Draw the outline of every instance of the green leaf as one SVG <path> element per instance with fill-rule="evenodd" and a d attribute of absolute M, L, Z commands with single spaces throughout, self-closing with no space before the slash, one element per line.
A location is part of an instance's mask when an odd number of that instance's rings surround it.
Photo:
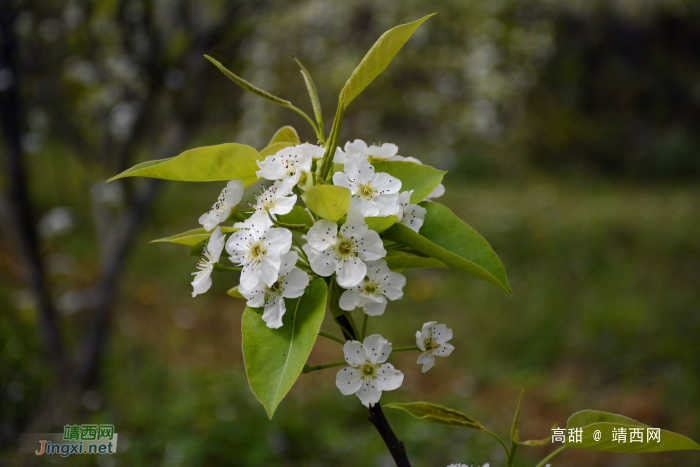
<path fill-rule="evenodd" d="M 683 450 L 700 450 L 700 445 L 685 436 L 665 430 L 660 430 L 660 441 L 647 441 L 647 430 L 648 426 L 630 418 L 621 415 L 591 410 L 585 410 L 573 414 L 567 422 L 567 435 L 569 428 L 583 428 L 582 442 L 569 441 L 568 435 L 566 446 L 572 448 L 611 452 L 637 453 L 660 452 Z M 626 442 L 624 443 L 612 440 L 612 430 L 622 428 L 626 428 Z M 643 442 L 631 442 L 630 429 L 637 429 L 642 428 Z M 600 438 L 597 442 L 594 437 L 596 430 L 600 431 Z"/>
<path fill-rule="evenodd" d="M 194 246 L 201 242 L 206 240 L 211 236 L 212 232 L 208 232 L 203 228 L 197 228 L 168 237 L 152 240 L 150 243 L 166 242 L 179 244 L 187 246 Z M 223 234 L 230 233 L 240 230 L 238 228 L 219 226 Z"/>
<path fill-rule="evenodd" d="M 267 157 L 275 154 L 282 149 L 289 147 L 294 146 L 294 143 L 288 142 L 276 142 L 278 143 L 273 143 L 269 145 L 259 152 L 262 160 Z"/>
<path fill-rule="evenodd" d="M 186 151 L 176 157 L 165 159 L 145 162 L 137 165 L 108 180 L 112 181 L 120 178 L 137 176 L 182 181 L 216 181 L 238 179 L 242 179 L 246 187 L 252 184 L 259 179 L 254 173 L 259 170 L 257 162 L 260 158 L 260 153 L 250 146 L 234 143 L 227 143 L 218 145 L 197 148 Z"/>
<path fill-rule="evenodd" d="M 199 257 L 202 255 L 202 251 L 207 239 L 204 239 L 191 246 L 188 256 L 189 257 Z"/>
<path fill-rule="evenodd" d="M 305 82 L 312 104 L 319 131 L 321 135 L 324 135 L 324 126 L 319 97 L 313 80 L 310 74 L 297 58 L 295 56 L 295 60 L 300 67 L 300 70 Z"/>
<path fill-rule="evenodd" d="M 506 274 L 500 260 L 487 241 L 473 229 L 454 215 L 451 210 L 440 204 L 432 202 L 424 202 L 420 204 L 426 209 L 425 220 L 419 234 L 400 224 L 396 224 L 384 233 L 384 238 L 403 244 L 440 261 L 451 267 L 483 279 L 511 293 Z"/>
<path fill-rule="evenodd" d="M 235 286 L 227 291 L 227 294 L 232 297 L 236 298 L 245 299 L 245 298 L 238 290 L 238 286 Z"/>
<path fill-rule="evenodd" d="M 385 259 L 389 268 L 393 270 L 399 269 L 416 268 L 447 268 L 448 266 L 437 259 L 404 254 L 399 255 L 388 255 Z"/>
<path fill-rule="evenodd" d="M 282 142 L 289 143 L 296 145 L 300 144 L 300 140 L 297 131 L 291 126 L 287 125 L 280 128 L 273 136 L 268 145 L 269 146 L 273 144 Z"/>
<path fill-rule="evenodd" d="M 316 185 L 307 191 L 302 197 L 303 201 L 310 210 L 322 218 L 336 222 L 346 214 L 347 210 L 350 205 L 352 196 L 350 190 L 344 187 L 331 185 Z"/>
<path fill-rule="evenodd" d="M 309 213 L 303 207 L 299 206 L 294 206 L 291 211 L 287 214 L 283 215 L 277 215 L 278 221 L 287 224 L 304 224 L 308 226 L 308 227 L 312 227 L 314 223 L 313 219 Z"/>
<path fill-rule="evenodd" d="M 203 56 L 212 63 L 225 75 L 235 83 L 241 87 L 263 98 L 279 105 L 286 106 L 291 105 L 291 102 L 280 98 L 258 88 L 252 84 L 236 75 L 223 66 L 222 64 L 213 58 L 207 55 Z"/>
<path fill-rule="evenodd" d="M 415 417 L 426 421 L 432 423 L 470 428 L 478 430 L 485 430 L 484 426 L 477 421 L 467 415 L 445 407 L 425 402 L 416 402 L 412 403 L 392 403 L 385 406 L 386 407 L 403 410 Z"/>
<path fill-rule="evenodd" d="M 384 70 L 417 28 L 426 20 L 436 13 L 424 17 L 414 22 L 397 26 L 387 31 L 378 39 L 359 64 L 345 84 L 341 92 L 340 97 L 343 107 L 347 107 L 352 100 Z"/>
<path fill-rule="evenodd" d="M 424 200 L 441 182 L 446 172 L 439 170 L 427 165 L 423 165 L 408 161 L 383 161 L 379 162 L 372 162 L 376 172 L 385 172 L 399 179 L 402 183 L 401 192 L 415 190 L 411 197 L 411 203 L 414 204 Z"/>
<path fill-rule="evenodd" d="M 301 373 L 313 346 L 324 317 L 327 287 L 323 279 L 317 279 L 307 289 L 303 296 L 297 299 L 285 299 L 286 312 L 283 318 L 283 326 L 278 329 L 269 329 L 262 319 L 263 309 L 246 307 L 242 319 L 242 343 L 245 366 L 250 386 L 255 396 L 263 404 L 270 419 L 279 404 Z"/>
<path fill-rule="evenodd" d="M 385 231 L 397 222 L 398 217 L 394 215 L 390 216 L 382 217 L 368 217 L 364 219 L 368 225 L 369 229 L 374 230 L 379 233 L 381 233 Z"/>

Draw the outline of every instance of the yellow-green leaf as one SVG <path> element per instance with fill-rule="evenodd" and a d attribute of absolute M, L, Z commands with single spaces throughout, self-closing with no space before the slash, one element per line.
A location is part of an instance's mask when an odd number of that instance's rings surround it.
<path fill-rule="evenodd" d="M 245 298 L 238 290 L 238 286 L 235 286 L 227 291 L 227 294 L 232 297 L 236 298 L 245 299 Z"/>
<path fill-rule="evenodd" d="M 137 176 L 182 181 L 198 181 L 196 182 L 242 179 L 247 187 L 259 179 L 255 174 L 258 169 L 257 162 L 260 158 L 260 153 L 250 146 L 234 143 L 227 143 L 218 145 L 195 148 L 184 152 L 176 157 L 165 159 L 145 162 L 137 165 L 108 180 L 112 181 L 120 178 Z"/>
<path fill-rule="evenodd" d="M 431 423 L 470 428 L 478 430 L 484 430 L 484 427 L 477 421 L 467 415 L 445 407 L 434 404 L 423 402 L 416 402 L 412 403 L 392 403 L 385 406 L 388 407 L 403 410 L 415 417 Z"/>
<path fill-rule="evenodd" d="M 275 154 L 282 149 L 296 145 L 290 142 L 277 142 L 269 145 L 260 151 L 261 160 L 267 157 Z"/>
<path fill-rule="evenodd" d="M 364 219 L 368 225 L 369 229 L 374 230 L 379 233 L 381 233 L 385 231 L 397 222 L 398 217 L 394 215 L 390 216 L 382 217 L 368 217 Z"/>
<path fill-rule="evenodd" d="M 345 215 L 351 202 L 352 195 L 349 189 L 344 187 L 331 185 L 316 185 L 307 191 L 302 198 L 307 207 L 313 212 L 324 219 L 331 220 L 336 222 Z"/>
<path fill-rule="evenodd" d="M 281 127 L 273 136 L 268 145 L 269 146 L 276 143 L 291 143 L 295 145 L 300 144 L 300 140 L 297 132 L 292 126 L 286 125 L 288 126 Z"/>
<path fill-rule="evenodd" d="M 150 243 L 166 242 L 179 244 L 191 247 L 209 238 L 212 232 L 208 232 L 203 228 L 197 228 L 173 235 L 168 237 L 152 240 Z M 220 226 L 221 231 L 225 234 L 237 231 L 238 228 L 224 226 Z"/>
<path fill-rule="evenodd" d="M 446 172 L 439 170 L 427 165 L 423 165 L 408 161 L 382 161 L 373 163 L 376 172 L 385 172 L 402 181 L 401 192 L 413 190 L 410 201 L 414 204 L 424 200 L 441 182 Z"/>
<path fill-rule="evenodd" d="M 226 76 L 239 86 L 263 98 L 279 105 L 286 106 L 291 105 L 291 102 L 275 96 L 255 86 L 249 82 L 239 77 L 226 68 L 219 62 L 213 58 L 207 55 L 203 56 L 212 63 Z"/>

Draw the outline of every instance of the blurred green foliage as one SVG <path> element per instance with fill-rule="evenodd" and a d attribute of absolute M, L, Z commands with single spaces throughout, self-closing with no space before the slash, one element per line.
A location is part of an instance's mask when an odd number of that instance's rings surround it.
<path fill-rule="evenodd" d="M 500 435 L 508 428 L 521 386 L 526 386 L 520 425 L 522 439 L 545 438 L 553 422 L 562 425 L 572 412 L 585 408 L 606 410 L 700 439 L 700 276 L 698 118 L 700 70 L 698 25 L 700 10 L 694 2 L 437 1 L 314 2 L 268 2 L 247 10 L 209 53 L 246 79 L 311 113 L 302 78 L 292 57 L 297 56 L 315 78 L 329 129 L 338 91 L 366 50 L 385 29 L 438 10 L 439 14 L 422 26 L 389 67 L 355 102 L 347 114 L 340 143 L 356 138 L 396 142 L 402 155 L 417 157 L 449 172 L 443 202 L 488 239 L 506 266 L 514 296 L 461 273 L 442 270 L 410 271 L 405 300 L 390 304 L 382 320 L 370 321 L 370 332 L 386 333 L 398 345 L 408 345 L 424 321 L 439 320 L 454 328 L 456 352 L 423 376 L 408 351 L 391 358 L 407 374 L 403 388 L 385 396 L 387 401 L 427 400 L 466 412 Z M 217 273 L 211 292 L 192 300 L 188 286 L 193 265 L 184 247 L 146 242 L 195 227 L 197 218 L 215 199 L 221 184 L 182 184 L 166 183 L 130 255 L 99 385 L 69 421 L 59 410 L 53 417 L 57 425 L 102 421 L 115 424 L 123 452 L 113 458 L 74 457 L 58 463 L 74 465 L 392 465 L 387 452 L 356 399 L 338 394 L 331 369 L 302 376 L 270 422 L 247 387 L 240 351 L 240 317 L 244 303 L 224 295 L 237 280 L 229 273 Z M 148 79 L 123 51 L 123 40 L 139 41 L 138 26 L 122 37 L 112 18 L 116 2 L 51 2 L 30 7 L 24 17 L 26 53 L 39 53 L 50 68 L 25 70 L 23 90 L 29 102 L 24 143 L 30 166 L 32 195 L 40 213 L 68 205 L 75 225 L 69 234 L 45 236 L 43 246 L 67 341 L 74 342 L 91 312 L 74 297 L 86 297 L 100 259 L 91 224 L 90 187 L 111 175 L 108 162 L 95 157 L 105 127 L 117 141 L 133 98 Z M 0 247 L 0 323 L 1 457 L 48 465 L 49 460 L 17 457 L 15 441 L 43 404 L 52 382 L 36 334 L 36 319 L 13 245 L 3 237 Z M 187 146 L 235 141 L 262 148 L 279 126 L 292 123 L 305 141 L 314 136 L 301 117 L 241 91 L 211 67 L 194 133 Z M 416 465 L 446 465 L 452 462 L 503 463 L 498 448 L 489 437 L 418 421 L 391 411 L 387 415 Z M 698 463 L 695 452 L 633 456 L 567 451 L 559 461 L 571 465 L 672 466 Z M 155 3 L 164 41 L 175 55 L 191 46 L 191 37 L 163 0 Z M 175 112 L 188 91 L 186 76 L 166 62 L 167 99 L 157 116 Z M 341 354 L 337 343 L 318 341 L 311 363 L 336 361 Z M 190 11 L 200 22 L 216 16 L 222 2 L 193 2 Z M 534 465 L 548 449 L 521 450 L 520 466 Z M 133 149 L 141 161 L 152 158 L 149 141 Z M 145 3 L 128 1 L 135 17 Z M 74 130 L 92 146 L 75 145 Z M 335 333 L 331 319 L 323 327 Z"/>

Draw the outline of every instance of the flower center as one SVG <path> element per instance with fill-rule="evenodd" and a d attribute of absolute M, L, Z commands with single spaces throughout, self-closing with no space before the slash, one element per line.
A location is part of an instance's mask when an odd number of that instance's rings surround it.
<path fill-rule="evenodd" d="M 249 253 L 250 259 L 256 262 L 260 261 L 265 255 L 266 251 L 262 242 L 257 242 L 252 244 Z"/>
<path fill-rule="evenodd" d="M 376 191 L 373 186 L 369 183 L 359 184 L 358 191 L 358 196 L 364 199 L 370 200 L 374 198 L 376 194 Z"/>
<path fill-rule="evenodd" d="M 429 352 L 439 348 L 440 344 L 437 343 L 431 335 L 430 337 L 425 340 L 424 343 L 425 348 L 427 352 Z"/>
<path fill-rule="evenodd" d="M 365 379 L 373 379 L 377 377 L 378 371 L 380 365 L 375 365 L 368 361 L 367 361 L 356 369 L 359 371 L 361 377 Z"/>
<path fill-rule="evenodd" d="M 334 250 L 340 259 L 347 259 L 355 256 L 354 247 L 354 242 L 349 237 L 348 239 L 338 236 L 338 243 L 334 246 Z"/>
<path fill-rule="evenodd" d="M 379 284 L 376 282 L 372 280 L 365 279 L 365 281 L 362 287 L 363 292 L 368 295 L 371 295 L 376 294 L 379 288 Z"/>
<path fill-rule="evenodd" d="M 277 281 L 272 285 L 268 287 L 267 286 L 266 294 L 269 295 L 268 300 L 268 302 L 274 299 L 277 295 L 281 295 L 282 291 L 282 287 L 279 281 Z"/>

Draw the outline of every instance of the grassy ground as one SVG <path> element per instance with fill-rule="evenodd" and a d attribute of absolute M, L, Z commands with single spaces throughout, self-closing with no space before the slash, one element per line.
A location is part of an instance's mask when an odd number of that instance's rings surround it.
<path fill-rule="evenodd" d="M 447 270 L 410 271 L 403 301 L 390 304 L 383 318 L 370 320 L 370 331 L 385 334 L 396 346 L 413 344 L 413 334 L 426 321 L 438 319 L 454 329 L 456 351 L 423 376 L 415 364 L 416 353 L 402 352 L 391 359 L 406 375 L 402 389 L 384 395 L 382 402 L 422 400 L 439 403 L 467 412 L 501 435 L 507 432 L 521 387 L 525 388 L 521 426 L 521 439 L 547 438 L 553 423 L 563 426 L 571 413 L 586 408 L 615 412 L 700 440 L 700 311 L 698 307 L 700 190 L 696 187 L 622 185 L 589 181 L 584 184 L 536 176 L 521 184 L 467 183 L 457 178 L 447 180 L 448 193 L 442 201 L 487 238 L 500 255 L 510 278 L 513 296 L 470 276 Z M 123 454 L 97 460 L 101 467 L 116 465 L 251 466 L 263 465 L 336 466 L 391 466 L 390 458 L 356 397 L 342 397 L 335 387 L 333 369 L 301 376 L 270 422 L 247 386 L 240 349 L 240 318 L 244 304 L 224 294 L 237 279 L 220 272 L 210 293 L 192 300 L 188 283 L 193 264 L 182 246 L 145 243 L 150 239 L 194 227 L 199 213 L 210 205 L 220 187 L 196 184 L 184 187 L 170 182 L 130 258 L 104 370 L 98 411 L 85 411 L 75 423 L 106 420 L 116 425 Z M 387 413 L 416 466 L 442 466 L 455 462 L 503 464 L 503 456 L 493 439 L 466 430 L 427 424 L 386 408 Z M 32 314 L 14 307 L 11 317 L 2 318 L 3 361 L 25 389 L 23 397 L 11 403 L 18 415 L 30 410 L 47 378 L 33 337 Z M 631 455 L 564 452 L 553 465 L 582 466 L 668 466 L 700 464 L 698 453 Z M 85 264 L 71 278 L 74 287 L 91 276 L 89 249 L 78 240 L 55 246 Z M 336 361 L 342 356 L 339 344 L 320 339 L 310 358 L 315 364 Z M 523 450 L 518 466 L 532 466 L 552 448 Z M 96 459 L 60 459 L 60 464 L 91 465 Z M 64 318 L 76 324 L 86 318 L 79 312 Z M 3 289 L 3 299 L 13 296 L 8 286 Z M 21 340 L 21 353 L 11 347 Z M 335 333 L 331 322 L 323 328 Z"/>

